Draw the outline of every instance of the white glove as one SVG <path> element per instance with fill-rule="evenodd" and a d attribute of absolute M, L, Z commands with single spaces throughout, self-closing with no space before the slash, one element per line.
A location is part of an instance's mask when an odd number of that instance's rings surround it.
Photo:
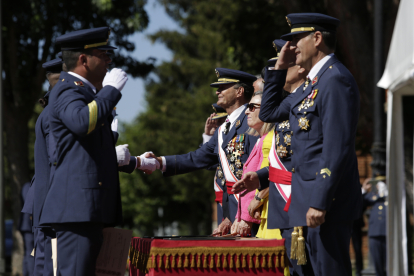
<path fill-rule="evenodd" d="M 114 87 L 120 91 L 122 90 L 128 79 L 127 75 L 123 70 L 118 68 L 114 68 L 109 72 L 107 72 L 105 77 L 103 81 L 103 87 L 110 85 Z"/>
<path fill-rule="evenodd" d="M 145 157 L 146 153 L 152 153 L 151 150 L 150 152 L 146 152 L 140 156 L 141 163 L 139 169 L 142 170 L 148 170 L 152 172 L 160 168 L 160 164 L 159 163 L 156 159 L 151 157 L 149 158 Z"/>
<path fill-rule="evenodd" d="M 378 195 L 379 193 L 380 197 L 386 197 L 388 196 L 388 192 L 387 185 L 383 182 L 378 182 L 377 185 Z"/>
<path fill-rule="evenodd" d="M 117 132 L 118 124 L 118 119 L 114 119 L 112 122 L 111 126 L 111 130 L 114 132 Z"/>
<path fill-rule="evenodd" d="M 124 144 L 126 145 L 121 145 L 116 147 L 116 151 L 117 155 L 118 166 L 124 166 L 129 164 L 130 160 L 130 156 L 131 156 L 128 148 L 128 144 Z"/>

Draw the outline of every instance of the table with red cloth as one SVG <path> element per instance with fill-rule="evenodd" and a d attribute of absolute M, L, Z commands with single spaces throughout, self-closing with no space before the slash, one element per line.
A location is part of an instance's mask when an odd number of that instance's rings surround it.
<path fill-rule="evenodd" d="M 213 274 L 220 275 L 234 275 L 239 274 L 250 275 L 283 275 L 284 267 L 289 265 L 284 244 L 284 240 L 268 239 L 244 238 L 232 240 L 207 240 L 155 239 L 134 237 L 131 241 L 131 245 L 129 254 L 130 262 L 129 276 L 188 274 L 196 276 Z"/>

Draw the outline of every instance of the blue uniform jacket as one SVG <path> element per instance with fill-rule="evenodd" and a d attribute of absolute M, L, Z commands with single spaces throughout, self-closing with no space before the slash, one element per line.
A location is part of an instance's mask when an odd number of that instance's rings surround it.
<path fill-rule="evenodd" d="M 196 150 L 185 154 L 179 155 L 165 156 L 166 162 L 166 171 L 164 172 L 164 176 L 171 176 L 190 172 L 201 169 L 204 169 L 214 165 L 218 162 L 221 164 L 219 156 L 218 141 L 218 135 L 223 135 L 223 140 L 222 147 L 225 152 L 228 144 L 236 135 L 243 134 L 248 130 L 247 117 L 243 111 L 237 119 L 236 123 L 239 119 L 240 124 L 236 124 L 232 127 L 227 135 L 219 133 L 219 128 L 216 130 L 212 138 L 206 143 Z M 226 185 L 223 185 L 223 212 L 225 202 L 229 199 L 230 220 L 233 222 L 237 211 L 237 202 L 233 196 L 228 194 Z M 245 152 L 241 157 L 241 163 L 245 163 L 258 138 L 250 135 L 245 135 L 245 141 L 244 146 Z M 261 181 L 268 181 L 268 168 L 263 168 L 258 173 Z"/>
<path fill-rule="evenodd" d="M 382 236 L 386 236 L 386 217 L 387 207 L 388 201 L 387 203 L 386 197 L 381 197 L 377 194 L 371 192 L 364 194 L 364 203 L 368 206 L 372 206 L 370 214 L 369 221 L 368 236 L 371 237 Z"/>
<path fill-rule="evenodd" d="M 30 214 L 26 213 L 21 213 L 19 227 L 19 231 L 22 232 L 31 232 L 32 230 L 32 221 L 31 223 L 32 218 Z M 26 201 L 27 197 L 31 184 L 32 183 L 28 182 L 24 184 L 21 191 L 21 198 L 22 204 L 23 206 Z"/>
<path fill-rule="evenodd" d="M 288 118 L 293 132 L 292 141 L 292 199 L 289 211 L 290 224 L 296 226 L 306 226 L 306 213 L 310 207 L 326 210 L 326 221 L 351 221 L 361 217 L 362 200 L 355 148 L 355 140 L 357 124 L 359 113 L 359 92 L 354 78 L 341 62 L 334 56 L 327 61 L 304 92 L 303 85 L 295 92 L 282 101 L 281 96 L 286 76 L 286 70 L 267 70 L 265 77 L 265 86 L 259 118 L 266 122 L 276 122 Z M 317 93 L 313 105 L 305 109 L 298 110 L 304 99 L 317 89 Z M 301 126 L 299 125 L 300 121 L 306 122 Z"/>
<path fill-rule="evenodd" d="M 80 222 L 97 222 L 112 225 L 122 223 L 122 211 L 116 154 L 114 146 L 114 137 L 111 130 L 112 112 L 121 97 L 121 93 L 112 86 L 106 86 L 95 95 L 89 86 L 84 84 L 77 78 L 65 72 L 61 72 L 60 79 L 52 91 L 49 99 L 50 115 L 49 113 L 50 133 L 54 140 L 56 146 L 53 156 L 53 172 L 50 177 L 50 184 L 41 213 L 40 224 Z"/>
<path fill-rule="evenodd" d="M 268 229 L 283 229 L 290 228 L 289 221 L 288 213 L 284 211 L 284 209 L 286 202 L 280 194 L 275 185 L 272 181 L 269 181 L 269 195 L 268 214 L 268 218 L 267 225 Z M 289 120 L 283 122 L 275 124 L 275 134 L 279 134 L 279 141 L 275 141 L 275 145 L 276 147 L 281 145 L 286 148 L 287 154 L 283 157 L 279 156 L 280 160 L 288 171 L 291 171 L 291 156 L 290 152 L 291 148 L 291 143 L 288 138 L 292 139 L 291 138 L 293 134 L 290 127 Z"/>

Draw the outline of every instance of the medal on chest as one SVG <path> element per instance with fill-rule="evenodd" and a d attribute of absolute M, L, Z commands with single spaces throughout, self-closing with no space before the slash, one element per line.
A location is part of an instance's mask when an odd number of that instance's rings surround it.
<path fill-rule="evenodd" d="M 291 135 L 287 134 L 284 136 L 284 143 L 287 145 L 285 146 L 290 146 L 291 144 Z"/>
<path fill-rule="evenodd" d="M 286 157 L 287 156 L 287 152 L 286 147 L 282 146 L 284 145 L 280 145 L 278 146 L 276 151 L 278 156 L 282 158 Z"/>
<path fill-rule="evenodd" d="M 309 121 L 306 117 L 302 117 L 298 119 L 299 123 L 299 127 L 303 130 L 307 130 L 310 127 L 309 122 Z"/>
<path fill-rule="evenodd" d="M 298 111 L 301 111 L 303 109 L 308 109 L 308 108 L 313 106 L 314 104 L 314 100 L 316 97 L 318 93 L 318 89 L 314 89 L 316 90 L 312 90 L 312 92 L 304 99 L 299 107 L 298 106 Z"/>

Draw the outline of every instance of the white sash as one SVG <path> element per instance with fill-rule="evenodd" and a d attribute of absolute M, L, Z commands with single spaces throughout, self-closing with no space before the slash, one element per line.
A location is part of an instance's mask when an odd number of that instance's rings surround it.
<path fill-rule="evenodd" d="M 272 145 L 269 154 L 269 158 L 268 156 L 270 166 L 281 170 L 288 171 L 280 160 L 279 156 L 277 155 L 276 146 L 276 138 L 277 132 L 275 128 L 274 134 L 272 140 Z M 283 199 L 287 202 L 291 194 L 291 185 L 290 185 L 275 183 L 276 187 Z"/>
<path fill-rule="evenodd" d="M 226 181 L 231 182 L 237 182 L 238 180 L 236 176 L 234 174 L 230 169 L 230 165 L 227 158 L 225 153 L 222 147 L 223 139 L 222 135 L 223 135 L 221 130 L 223 126 L 224 125 L 221 125 L 218 131 L 218 145 L 220 161 Z M 238 194 L 234 194 L 234 196 L 238 202 L 239 199 L 239 195 Z"/>

